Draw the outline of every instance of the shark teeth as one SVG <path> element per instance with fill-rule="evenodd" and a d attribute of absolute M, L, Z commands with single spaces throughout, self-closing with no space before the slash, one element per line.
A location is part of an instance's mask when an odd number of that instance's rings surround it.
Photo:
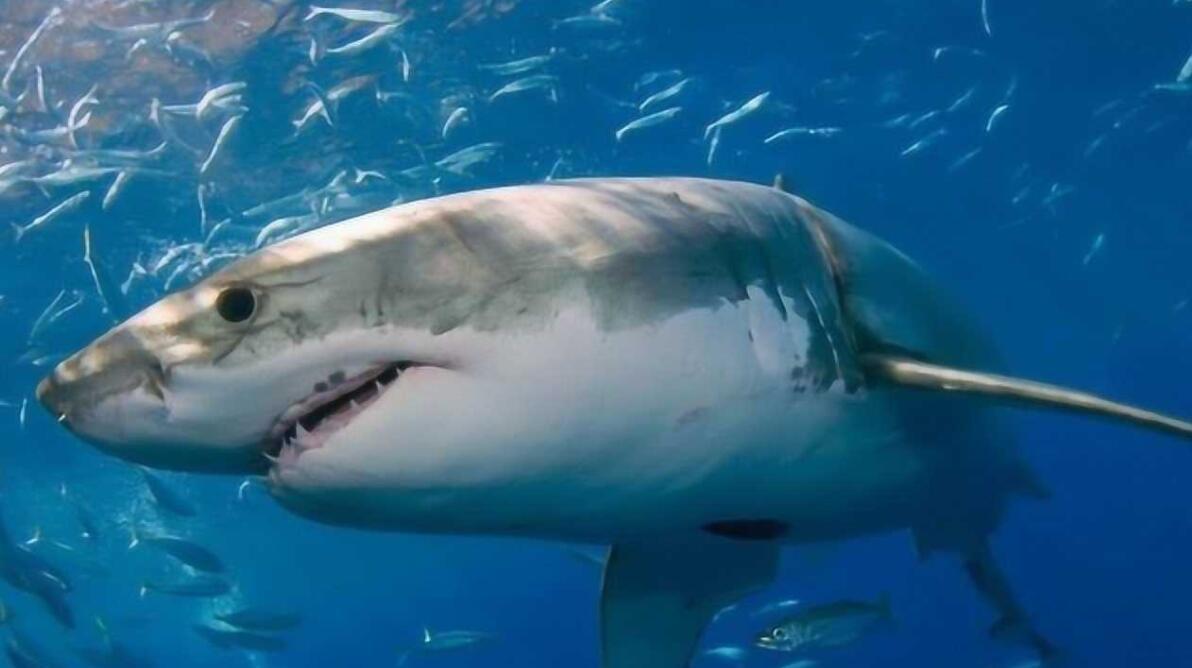
<path fill-rule="evenodd" d="M 315 393 L 295 404 L 281 414 L 270 431 L 266 441 L 265 454 L 275 466 L 285 466 L 295 461 L 302 452 L 322 447 L 332 433 L 345 425 L 375 400 L 408 369 L 416 365 L 409 362 L 394 362 L 347 379 L 341 373 L 332 374 L 326 383 L 320 383 Z"/>

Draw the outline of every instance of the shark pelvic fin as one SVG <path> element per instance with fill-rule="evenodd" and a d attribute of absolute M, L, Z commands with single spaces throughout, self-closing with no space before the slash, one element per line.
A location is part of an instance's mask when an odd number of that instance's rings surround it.
<path fill-rule="evenodd" d="M 1146 428 L 1192 439 L 1192 423 L 1133 406 L 1112 401 L 1090 393 L 1013 377 L 970 371 L 885 355 L 866 355 L 861 358 L 867 377 L 902 386 L 928 390 L 966 394 L 1011 402 L 1110 418 Z"/>
<path fill-rule="evenodd" d="M 769 584 L 775 578 L 779 552 L 777 544 L 761 542 L 735 542 L 713 537 L 698 536 L 689 539 L 650 543 L 616 544 L 611 550 L 605 567 L 600 611 L 601 612 L 602 668 L 685 668 L 689 665 L 704 627 L 715 614 L 738 599 Z"/>

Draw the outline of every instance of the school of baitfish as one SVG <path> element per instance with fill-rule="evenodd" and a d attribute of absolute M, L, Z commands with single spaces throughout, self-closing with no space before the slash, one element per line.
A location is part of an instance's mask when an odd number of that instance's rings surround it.
<path fill-rule="evenodd" d="M 284 1 L 179 3 L 162 0 L 66 0 L 0 9 L 6 23 L 0 54 L 0 199 L 10 226 L 0 253 L 25 258 L 69 236 L 80 268 L 57 275 L 40 312 L 6 316 L 5 325 L 20 324 L 25 345 L 6 362 L 40 374 L 68 354 L 53 334 L 79 317 L 114 324 L 139 305 L 188 285 L 256 249 L 364 212 L 486 183 L 500 167 L 529 182 L 608 172 L 620 153 L 667 142 L 681 147 L 690 169 L 706 171 L 759 156 L 812 150 L 853 135 L 873 136 L 892 161 L 932 161 L 949 175 L 973 168 L 1015 115 L 1018 76 L 994 67 L 972 67 L 988 59 L 980 43 L 932 45 L 919 55 L 932 67 L 965 70 L 971 80 L 934 107 L 910 103 L 898 75 L 885 78 L 882 90 L 865 89 L 844 71 L 828 72 L 807 99 L 796 99 L 760 83 L 747 90 L 699 70 L 650 67 L 592 81 L 584 76 L 594 62 L 630 62 L 646 0 L 614 0 L 540 17 L 537 39 L 485 48 L 442 43 L 442 38 L 485 29 L 524 8 L 519 0 L 366 3 L 345 8 Z M 178 523 L 203 512 L 176 482 L 139 467 L 130 474 L 152 505 L 118 522 L 96 516 L 72 483 L 62 483 L 55 496 L 76 520 L 73 532 L 49 532 L 32 525 L 24 536 L 0 525 L 0 578 L 18 592 L 0 611 L 8 659 L 17 666 L 56 666 L 43 647 L 60 641 L 21 631 L 21 608 L 39 604 L 68 632 L 82 624 L 98 628 L 99 645 L 75 649 L 75 656 L 95 666 L 152 665 L 110 632 L 102 610 L 79 615 L 70 604 L 75 555 L 100 542 L 118 543 L 176 565 L 171 577 L 152 576 L 132 585 L 140 595 L 208 599 L 234 590 L 236 569 Z M 878 632 L 896 632 L 889 600 L 857 601 L 775 601 L 757 605 L 747 617 L 756 629 L 754 639 L 701 651 L 710 660 L 740 663 L 756 652 L 799 652 L 845 646 Z M 1098 107 L 1083 156 L 1090 159 L 1137 132 L 1156 133 L 1180 122 L 1165 110 L 1171 98 L 1192 94 L 1192 56 L 1171 77 Z M 304 616 L 262 600 L 194 621 L 194 635 L 216 648 L 256 653 L 281 652 Z M 1079 188 L 1065 176 L 1024 164 L 1006 182 L 1006 197 L 1020 224 L 1054 215 Z M 553 125 L 578 106 L 600 110 L 602 147 L 537 144 L 523 133 L 507 136 L 509 115 L 544 114 Z M 500 637 L 487 631 L 424 630 L 421 642 L 394 645 L 394 662 L 443 651 L 482 651 Z M 852 35 L 848 65 L 863 67 L 873 53 L 901 44 L 900 36 L 878 30 Z M 23 430 L 31 416 L 31 395 L 6 385 L 0 415 Z M 1100 231 L 1071 252 L 1076 261 L 1090 266 L 1110 247 L 1112 236 Z M 973 15 L 988 38 L 997 32 L 995 0 L 974 0 Z M 148 215 L 187 221 L 185 237 L 138 226 Z M 856 103 L 860 96 L 881 116 L 834 118 L 831 110 Z M 119 77 L 91 76 L 65 64 L 85 59 L 125 73 Z M 787 668 L 830 665 L 829 659 L 795 657 Z M 148 196 L 159 210 L 146 213 L 136 208 Z M 236 492 L 242 501 L 252 486 L 246 479 Z"/>

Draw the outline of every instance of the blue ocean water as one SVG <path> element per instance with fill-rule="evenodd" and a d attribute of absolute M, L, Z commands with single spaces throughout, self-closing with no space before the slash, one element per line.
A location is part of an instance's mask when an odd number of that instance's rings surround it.
<path fill-rule="evenodd" d="M 7 634 L 44 656 L 44 665 L 86 665 L 78 649 L 96 649 L 111 665 L 394 666 L 428 629 L 488 631 L 497 639 L 456 653 L 411 656 L 409 666 L 597 666 L 598 568 L 562 546 L 513 540 L 373 534 L 312 524 L 278 509 L 262 488 L 241 479 L 160 473 L 199 512 L 175 518 L 154 505 L 137 469 L 97 452 L 62 429 L 32 401 L 32 389 L 53 364 L 125 317 L 251 249 L 266 224 L 291 233 L 403 201 L 474 188 L 591 175 L 696 175 L 769 183 L 780 172 L 791 190 L 898 245 L 947 284 L 999 344 L 1010 369 L 1184 415 L 1192 414 L 1192 263 L 1192 71 L 1180 72 L 1192 51 L 1192 3 L 1180 1 L 842 0 L 833 3 L 721 0 L 610 0 L 597 9 L 572 0 L 422 0 L 351 3 L 409 18 L 396 34 L 359 53 L 332 53 L 377 27 L 323 16 L 307 21 L 308 3 L 279 1 L 17 0 L 0 5 L 0 62 L 6 69 L 0 142 L 0 362 L 0 511 L 13 543 L 22 543 L 70 576 L 76 629 L 63 629 L 30 594 L 0 584 Z M 1192 454 L 1177 440 L 1063 415 L 1013 413 L 1023 452 L 1053 492 L 1051 500 L 1017 502 L 993 543 L 1027 610 L 1075 666 L 1192 665 L 1187 629 L 1192 523 L 1185 490 Z M 762 624 L 749 611 L 785 597 L 811 603 L 891 594 L 897 626 L 821 658 L 823 666 L 1014 666 L 1030 655 L 987 637 L 994 615 L 976 595 L 956 559 L 942 555 L 920 563 L 909 535 L 895 534 L 788 552 L 778 584 L 713 623 L 700 648 L 747 647 Z M 183 535 L 220 554 L 236 585 L 232 594 L 208 600 L 139 594 L 142 582 L 178 572 L 161 552 L 128 546 L 133 529 Z M 215 614 L 248 604 L 302 613 L 284 651 L 263 653 L 215 647 L 192 628 Z M 672 119 L 616 137 L 648 97 L 689 78 L 679 92 L 649 110 L 681 107 Z M 705 140 L 705 126 L 764 92 L 762 107 Z M 244 83 L 198 118 L 192 107 L 212 86 Z M 87 201 L 20 234 L 13 232 L 81 191 Z M 793 658 L 751 649 L 739 665 L 782 667 Z M 295 123 L 323 95 L 331 109 L 297 131 Z M 97 536 L 83 537 L 78 508 L 95 521 Z M 516 74 L 494 66 L 540 56 Z M 695 665 L 732 665 L 720 657 L 697 656 Z M 35 41 L 28 41 L 54 7 L 60 8 Z M 187 16 L 204 18 L 192 25 L 160 25 Z M 86 229 L 94 271 L 83 258 Z M 519 79 L 526 90 L 498 93 Z"/>

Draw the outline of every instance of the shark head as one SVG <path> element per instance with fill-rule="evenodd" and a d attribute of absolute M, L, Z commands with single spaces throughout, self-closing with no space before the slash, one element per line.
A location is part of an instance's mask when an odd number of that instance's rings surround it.
<path fill-rule="evenodd" d="M 350 431 L 355 418 L 379 401 L 400 375 L 432 361 L 428 358 L 413 359 L 374 308 L 381 309 L 371 292 L 365 299 L 355 289 L 384 279 L 369 271 L 377 268 L 359 255 L 320 252 L 302 245 L 276 248 L 221 271 L 191 288 L 169 296 L 126 321 L 61 363 L 37 388 L 37 398 L 70 430 L 106 451 L 141 464 L 168 469 L 219 472 L 261 472 L 271 464 L 292 464 L 304 450 L 323 446 L 338 431 Z"/>
<path fill-rule="evenodd" d="M 495 423 L 501 410 L 501 380 L 483 360 L 501 355 L 501 338 L 484 302 L 484 288 L 494 277 L 473 265 L 469 252 L 454 239 L 450 221 L 461 205 L 448 202 L 383 211 L 280 243 L 244 258 L 190 288 L 168 296 L 118 326 L 60 364 L 37 388 L 37 398 L 65 427 L 106 452 L 151 467 L 202 472 L 264 474 L 278 497 L 317 517 L 338 523 L 371 524 L 384 521 L 359 512 L 358 503 L 374 509 L 375 499 L 359 500 L 377 488 L 399 497 L 404 486 L 428 494 L 468 478 L 500 478 L 501 458 L 484 456 L 506 438 L 461 400 L 487 395 L 486 412 Z M 524 294 L 522 317 L 533 312 L 536 289 Z M 460 410 L 471 413 L 470 430 L 461 427 Z M 336 514 L 357 514 L 350 523 Z"/>

